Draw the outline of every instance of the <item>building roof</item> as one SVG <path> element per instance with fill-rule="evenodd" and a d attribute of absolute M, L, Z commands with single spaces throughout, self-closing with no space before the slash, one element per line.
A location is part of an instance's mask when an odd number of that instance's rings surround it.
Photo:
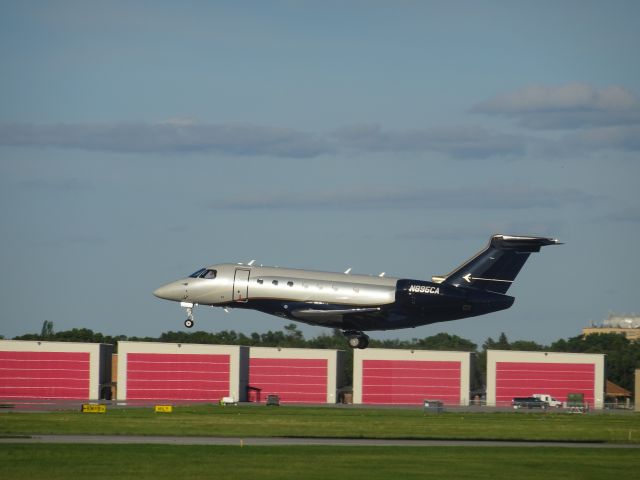
<path fill-rule="evenodd" d="M 632 395 L 631 392 L 618 385 L 614 383 L 607 379 L 606 384 L 606 396 L 615 397 L 629 397 Z"/>

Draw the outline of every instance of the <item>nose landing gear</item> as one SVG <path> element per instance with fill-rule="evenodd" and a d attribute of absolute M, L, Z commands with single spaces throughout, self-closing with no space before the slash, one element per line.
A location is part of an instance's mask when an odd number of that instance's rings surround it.
<path fill-rule="evenodd" d="M 184 322 L 184 326 L 187 328 L 191 328 L 195 325 L 193 314 L 193 309 L 194 305 L 193 303 L 181 302 L 181 307 L 186 308 L 187 318 Z"/>
<path fill-rule="evenodd" d="M 369 337 L 361 331 L 354 331 L 350 330 L 348 331 L 344 331 L 343 333 L 347 338 L 349 346 L 354 349 L 356 348 L 361 349 L 367 349 L 369 342 Z"/>

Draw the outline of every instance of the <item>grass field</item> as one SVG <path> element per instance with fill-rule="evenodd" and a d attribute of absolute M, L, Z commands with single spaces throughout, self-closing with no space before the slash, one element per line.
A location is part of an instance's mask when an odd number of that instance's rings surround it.
<path fill-rule="evenodd" d="M 57 434 L 173 435 L 186 436 L 269 437 L 268 436 L 430 439 L 469 439 L 600 442 L 617 443 L 640 443 L 640 414 L 587 414 L 502 412 L 496 413 L 445 413 L 437 415 L 425 415 L 419 409 L 319 408 L 286 406 L 278 407 L 251 406 L 225 407 L 203 405 L 190 407 L 176 407 L 172 414 L 157 414 L 150 408 L 129 408 L 109 409 L 106 414 L 82 414 L 77 411 L 67 411 L 42 413 L 4 412 L 0 413 L 0 435 Z"/>
<path fill-rule="evenodd" d="M 4 480 L 46 478 L 51 480 L 62 479 L 102 479 L 125 478 L 147 479 L 212 478 L 239 479 L 357 479 L 403 479 L 426 478 L 523 479 L 536 478 L 589 479 L 628 478 L 640 469 L 640 456 L 636 449 L 601 449 L 532 448 L 442 447 L 425 448 L 413 447 L 248 447 L 206 446 L 124 445 L 27 445 L 5 444 L 0 447 L 0 477 Z"/>
<path fill-rule="evenodd" d="M 536 479 L 542 478 L 585 479 L 627 478 L 631 472 L 640 470 L 640 450 L 636 448 L 496 447 L 380 447 L 282 446 L 199 446 L 165 445 L 32 444 L 2 443 L 0 447 L 0 479 L 104 479 L 108 478 L 165 479 L 187 478 L 270 479 L 380 479 L 447 478 Z M 96 434 L 261 437 L 278 436 L 307 437 L 523 440 L 539 440 L 640 444 L 640 414 L 604 414 L 572 415 L 561 413 L 448 413 L 427 416 L 417 409 L 319 408 L 285 406 L 277 408 L 257 407 L 225 407 L 202 405 L 176 408 L 169 414 L 155 414 L 151 408 L 131 408 L 109 409 L 106 414 L 83 414 L 78 411 L 30 412 L 5 411 L 0 414 L 0 437 L 36 434 Z"/>

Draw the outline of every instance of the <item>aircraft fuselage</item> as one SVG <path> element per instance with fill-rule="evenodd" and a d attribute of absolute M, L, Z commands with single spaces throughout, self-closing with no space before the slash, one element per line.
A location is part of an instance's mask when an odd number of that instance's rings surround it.
<path fill-rule="evenodd" d="M 478 315 L 510 307 L 514 301 L 513 297 L 434 283 L 428 281 L 294 269 L 227 264 L 211 265 L 207 270 L 216 272 L 216 278 L 210 279 L 189 277 L 163 286 L 155 292 L 156 296 L 189 304 L 251 309 L 309 324 L 341 329 L 366 331 L 405 328 Z"/>

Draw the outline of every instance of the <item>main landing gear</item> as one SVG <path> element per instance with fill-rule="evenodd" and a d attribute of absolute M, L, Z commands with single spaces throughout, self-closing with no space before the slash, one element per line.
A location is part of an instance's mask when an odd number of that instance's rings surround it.
<path fill-rule="evenodd" d="M 361 349 L 367 349 L 369 342 L 369 337 L 361 331 L 354 331 L 350 330 L 348 331 L 344 331 L 343 333 L 347 338 L 349 346 L 354 349 L 356 348 Z"/>
<path fill-rule="evenodd" d="M 181 307 L 186 308 L 187 318 L 184 322 L 184 326 L 187 328 L 191 328 L 195 325 L 193 314 L 193 310 L 194 304 L 185 302 L 181 302 Z"/>

